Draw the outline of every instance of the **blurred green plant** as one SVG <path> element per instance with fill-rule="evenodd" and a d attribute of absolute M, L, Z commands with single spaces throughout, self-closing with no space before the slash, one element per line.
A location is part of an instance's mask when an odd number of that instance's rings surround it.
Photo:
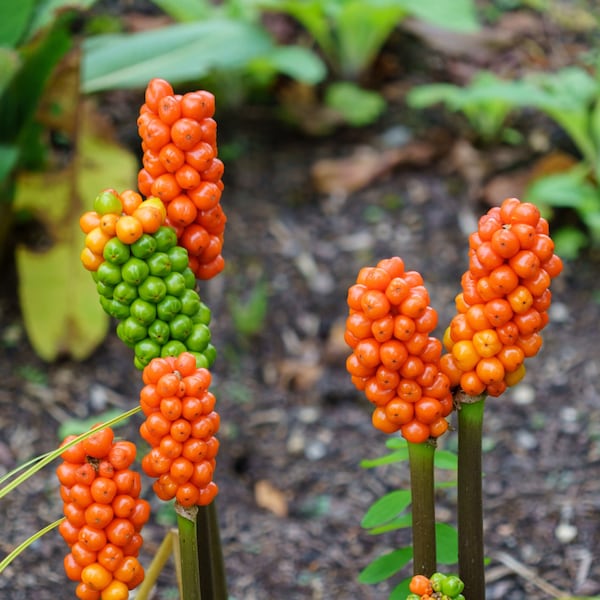
<path fill-rule="evenodd" d="M 583 245 L 599 246 L 600 242 L 600 63 L 591 73 L 579 66 L 570 66 L 555 72 L 532 73 L 519 80 L 502 80 L 487 72 L 480 73 L 470 85 L 433 84 L 415 87 L 408 95 L 408 102 L 412 107 L 421 109 L 442 102 L 449 110 L 462 112 L 483 139 L 498 139 L 509 113 L 516 110 L 534 109 L 548 116 L 568 135 L 578 152 L 578 163 L 568 171 L 544 176 L 532 181 L 523 199 L 536 203 L 551 218 L 555 209 L 566 208 L 575 211 L 586 229 L 585 233 L 573 227 L 564 227 L 558 231 L 555 240 L 559 253 L 566 258 L 575 258 Z"/>
<path fill-rule="evenodd" d="M 371 504 L 361 522 L 361 526 L 372 535 L 378 535 L 412 527 L 412 517 L 409 509 L 411 502 L 411 489 L 398 489 L 386 493 Z M 412 546 L 407 545 L 385 553 L 375 559 L 361 571 L 358 578 L 361 583 L 370 584 L 377 584 L 399 573 L 411 560 L 413 556 Z M 455 565 L 458 561 L 458 538 L 457 531 L 453 526 L 440 522 L 435 525 L 437 560 L 442 565 Z M 408 444 L 404 438 L 391 438 L 386 441 L 387 453 L 375 459 L 366 459 L 361 462 L 362 468 L 372 468 L 388 465 L 408 462 L 409 458 Z M 437 469 L 457 471 L 457 454 L 448 450 L 435 450 L 434 464 Z M 409 592 L 409 584 L 412 574 L 398 583 L 388 596 L 388 600 L 404 600 Z M 445 481 L 436 483 L 436 488 L 456 488 L 456 481 Z"/>
<path fill-rule="evenodd" d="M 233 84 L 234 90 L 223 90 L 223 97 L 239 94 L 240 84 L 251 86 L 257 82 L 267 87 L 279 73 L 312 85 L 324 79 L 326 70 L 321 60 L 311 51 L 296 45 L 279 45 L 260 23 L 260 13 L 251 2 L 228 0 L 218 5 L 206 0 L 153 0 L 153 2 L 177 22 L 160 28 L 136 33 L 109 34 L 90 37 L 84 41 L 82 89 L 87 93 L 113 89 L 143 87 L 152 77 L 162 77 L 176 84 L 197 80 L 216 72 L 234 74 L 226 80 Z"/>
<path fill-rule="evenodd" d="M 264 328 L 268 309 L 268 284 L 264 281 L 259 281 L 253 286 L 245 300 L 238 296 L 233 294 L 228 295 L 227 300 L 233 324 L 237 334 L 244 339 L 248 339 L 253 337 L 260 333 Z"/>
<path fill-rule="evenodd" d="M 288 15 L 302 25 L 325 59 L 330 70 L 332 82 L 325 90 L 324 101 L 327 106 L 343 116 L 346 122 L 357 127 L 374 122 L 385 111 L 386 103 L 380 94 L 361 87 L 360 82 L 374 62 L 390 35 L 406 17 L 413 16 L 443 28 L 466 32 L 476 31 L 478 27 L 472 0 L 455 0 L 451 3 L 426 0 L 256 0 L 258 5 L 264 10 Z"/>
<path fill-rule="evenodd" d="M 115 171 L 116 185 L 127 187 L 135 182 L 136 159 L 114 144 L 98 122 L 98 117 L 89 106 L 84 107 L 79 91 L 79 67 L 78 36 L 73 32 L 78 16 L 94 4 L 94 0 L 24 0 L 18 3 L 0 3 L 0 169 L 0 255 L 7 250 L 9 236 L 16 223 L 30 225 L 35 222 L 40 233 L 31 245 L 24 244 L 23 238 L 16 236 L 15 259 L 18 276 L 18 292 L 25 329 L 35 352 L 44 360 L 51 361 L 65 353 L 78 360 L 86 358 L 106 336 L 108 319 L 97 302 L 93 285 L 79 267 L 78 258 L 81 236 L 75 216 L 82 212 L 82 199 L 93 197 L 103 188 L 106 174 Z"/>

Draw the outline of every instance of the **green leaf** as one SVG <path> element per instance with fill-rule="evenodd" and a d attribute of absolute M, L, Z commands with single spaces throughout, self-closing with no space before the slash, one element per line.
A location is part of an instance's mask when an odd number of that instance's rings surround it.
<path fill-rule="evenodd" d="M 386 107 L 386 103 L 384 99 L 380 94 L 371 91 L 365 90 L 350 82 L 337 82 L 328 86 L 325 93 L 325 101 L 326 105 L 340 113 L 349 124 L 357 127 L 367 125 L 372 123 L 382 114 Z"/>
<path fill-rule="evenodd" d="M 269 64 L 273 70 L 286 75 L 298 81 L 306 83 L 310 85 L 314 85 L 322 81 L 327 76 L 327 70 L 325 64 L 315 53 L 308 49 L 298 46 L 277 46 L 265 56 L 258 59 Z"/>
<path fill-rule="evenodd" d="M 461 92 L 461 88 L 453 84 L 441 83 L 430 84 L 415 86 L 407 93 L 407 104 L 413 108 L 422 109 L 441 102 L 454 106 L 457 98 Z"/>
<path fill-rule="evenodd" d="M 8 1 L 0 2 L 0 47 L 5 48 L 10 48 L 15 47 L 22 38 L 33 15 L 35 7 L 36 0 L 21 0 L 17 2 Z"/>
<path fill-rule="evenodd" d="M 208 18 L 215 9 L 215 6 L 205 0 L 152 0 L 152 2 L 176 21 L 181 22 L 186 22 L 195 21 Z"/>
<path fill-rule="evenodd" d="M 226 19 L 213 19 L 207 21 L 179 24 L 133 34 L 109 34 L 87 39 L 84 43 L 84 52 L 82 78 L 82 90 L 88 93 L 109 89 L 143 87 L 154 77 L 162 77 L 174 84 L 200 78 L 214 69 L 236 69 L 248 64 L 252 60 L 272 51 L 273 43 L 265 31 L 254 25 Z"/>
<path fill-rule="evenodd" d="M 407 442 L 403 437 L 390 437 L 386 440 L 385 444 L 388 449 L 400 449 L 408 447 Z"/>
<path fill-rule="evenodd" d="M 19 53 L 8 48 L 0 48 L 0 98 L 10 83 L 10 82 L 17 72 L 21 64 L 21 59 Z"/>
<path fill-rule="evenodd" d="M 576 167 L 566 172 L 548 175 L 535 180 L 527 189 L 524 196 L 527 201 L 532 202 L 539 206 L 564 207 L 578 209 L 587 202 L 598 202 L 598 190 L 587 181 L 587 168 Z"/>
<path fill-rule="evenodd" d="M 339 68 L 342 76 L 353 79 L 358 77 L 373 61 L 393 30 L 406 15 L 406 11 L 395 2 L 371 2 L 367 11 L 364 0 L 355 0 L 349 2 L 345 2 L 337 17 L 336 29 L 339 48 L 338 52 Z"/>
<path fill-rule="evenodd" d="M 68 29 L 69 20 L 62 16 L 48 33 L 22 49 L 22 66 L 13 76 L 0 98 L 0 134 L 3 142 L 16 140 L 23 128 L 31 119 L 37 108 L 42 94 L 51 74 L 59 61 L 71 47 L 72 41 Z"/>
<path fill-rule="evenodd" d="M 553 233 L 552 237 L 555 244 L 555 252 L 562 258 L 568 260 L 575 260 L 583 249 L 589 244 L 588 237 L 584 232 L 577 228 L 569 226 L 565 226 L 560 228 Z"/>
<path fill-rule="evenodd" d="M 477 31 L 480 27 L 477 18 L 474 4 L 472 0 L 453 0 L 452 2 L 436 0 L 399 0 L 398 4 L 402 6 L 413 15 L 425 21 L 445 29 L 459 31 L 467 33 Z"/>
<path fill-rule="evenodd" d="M 0 182 L 7 178 L 15 166 L 17 162 L 19 154 L 19 148 L 15 145 L 2 145 L 0 147 Z"/>
<path fill-rule="evenodd" d="M 117 189 L 132 187 L 137 169 L 136 157 L 91 131 L 93 116 L 85 118 L 78 139 L 78 158 L 64 170 L 47 173 L 23 174 L 18 180 L 15 209 L 28 211 L 41 221 L 53 243 L 47 251 L 37 252 L 20 245 L 15 251 L 19 276 L 19 294 L 24 322 L 31 344 L 42 359 L 50 362 L 65 353 L 77 360 L 87 358 L 104 338 L 108 327 L 108 318 L 101 308 L 93 280 L 81 264 L 79 257 L 83 244 L 83 237 L 78 224 L 80 212 L 91 209 L 92 198 L 109 184 Z"/>
<path fill-rule="evenodd" d="M 408 577 L 401 581 L 392 591 L 388 597 L 388 600 L 406 600 L 406 598 L 410 592 L 409 586 L 411 581 L 412 577 Z"/>
<path fill-rule="evenodd" d="M 390 552 L 379 557 L 370 563 L 366 568 L 362 570 L 358 577 L 359 583 L 372 584 L 378 583 L 390 577 L 402 569 L 412 559 L 412 547 L 405 547 Z"/>
<path fill-rule="evenodd" d="M 61 13 L 63 14 L 68 11 L 85 11 L 92 7 L 96 0 L 36 0 L 36 10 L 32 21 L 29 26 L 28 37 L 31 38 L 36 35 L 39 31 L 55 22 Z"/>
<path fill-rule="evenodd" d="M 437 559 L 439 563 L 444 565 L 455 564 L 458 562 L 458 534 L 456 528 L 444 523 L 436 523 L 435 527 L 436 533 L 436 537 Z"/>
<path fill-rule="evenodd" d="M 377 500 L 370 506 L 361 522 L 362 528 L 373 528 L 384 524 L 392 520 L 405 510 L 409 505 L 411 501 L 411 492 L 408 490 L 396 490 L 386 494 Z"/>
<path fill-rule="evenodd" d="M 436 450 L 434 457 L 434 464 L 436 468 L 450 470 L 456 470 L 458 466 L 458 459 L 457 455 L 453 452 L 445 450 Z"/>
<path fill-rule="evenodd" d="M 379 466 L 396 463 L 397 462 L 403 462 L 408 460 L 408 449 L 404 448 L 393 452 L 378 458 L 372 459 L 365 459 L 361 461 L 360 466 L 363 468 L 373 468 Z"/>
<path fill-rule="evenodd" d="M 369 535 L 377 535 L 400 529 L 408 528 L 412 526 L 412 513 L 407 513 L 398 518 L 391 521 L 381 526 L 373 528 L 367 531 Z"/>

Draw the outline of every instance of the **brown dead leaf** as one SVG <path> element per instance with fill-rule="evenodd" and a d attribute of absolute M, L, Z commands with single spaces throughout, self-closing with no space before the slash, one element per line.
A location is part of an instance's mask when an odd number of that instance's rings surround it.
<path fill-rule="evenodd" d="M 286 389 L 293 389 L 299 391 L 304 391 L 312 389 L 323 374 L 323 367 L 318 364 L 307 363 L 307 360 L 289 358 L 279 361 L 277 367 L 279 378 L 279 384 Z"/>
<path fill-rule="evenodd" d="M 510 197 L 522 198 L 526 186 L 529 180 L 529 170 L 519 170 L 514 172 L 500 174 L 490 179 L 483 188 L 482 193 L 482 197 L 484 202 L 491 206 L 499 206 L 504 199 Z"/>
<path fill-rule="evenodd" d="M 288 502 L 283 492 L 274 487 L 272 483 L 267 480 L 260 480 L 256 482 L 254 490 L 256 504 L 260 507 L 270 511 L 277 516 L 283 518 L 288 515 Z"/>
<path fill-rule="evenodd" d="M 349 157 L 338 159 L 323 159 L 316 162 L 311 169 L 311 174 L 315 187 L 319 192 L 328 194 L 335 193 L 348 194 L 364 188 L 373 181 L 393 168 L 402 165 L 424 165 L 430 162 L 436 154 L 436 150 L 433 145 L 428 142 L 415 140 L 401 147 L 381 150 L 368 146 L 361 146 Z"/>
<path fill-rule="evenodd" d="M 484 27 L 474 33 L 462 33 L 441 28 L 421 20 L 408 19 L 403 22 L 403 27 L 419 37 L 432 49 L 450 56 L 460 56 L 477 57 L 477 61 L 488 61 L 499 48 L 506 48 L 516 44 L 518 40 L 540 33 L 544 21 L 524 11 L 505 14 L 493 27 Z"/>
<path fill-rule="evenodd" d="M 573 155 L 558 151 L 554 151 L 542 157 L 534 164 L 529 173 L 529 180 L 532 181 L 541 178 L 541 177 L 564 172 L 569 170 L 577 164 L 577 161 Z"/>

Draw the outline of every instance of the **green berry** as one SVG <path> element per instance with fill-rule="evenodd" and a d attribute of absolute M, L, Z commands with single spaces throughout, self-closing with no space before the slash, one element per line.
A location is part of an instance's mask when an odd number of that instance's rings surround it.
<path fill-rule="evenodd" d="M 105 260 L 116 265 L 122 265 L 129 259 L 131 254 L 129 246 L 116 237 L 114 237 L 107 242 L 103 251 L 103 256 Z"/>
<path fill-rule="evenodd" d="M 162 278 L 150 275 L 138 286 L 138 294 L 143 300 L 157 304 L 164 299 L 167 294 L 167 286 Z"/>
<path fill-rule="evenodd" d="M 173 247 L 177 245 L 177 236 L 175 232 L 171 227 L 167 226 L 161 226 L 153 235 L 154 238 L 157 244 L 156 251 L 166 252 Z"/>
<path fill-rule="evenodd" d="M 120 338 L 123 341 L 128 345 L 133 347 L 138 342 L 147 337 L 147 328 L 131 317 L 128 317 L 121 322 L 117 328 L 117 334 Z"/>
<path fill-rule="evenodd" d="M 134 348 L 135 356 L 143 366 L 146 366 L 151 360 L 160 356 L 161 350 L 161 346 L 155 341 L 148 337 L 136 343 Z"/>
<path fill-rule="evenodd" d="M 449 575 L 442 583 L 442 587 L 441 589 L 442 593 L 453 597 L 461 593 L 464 588 L 464 584 L 460 578 L 455 575 Z"/>
<path fill-rule="evenodd" d="M 170 329 L 168 323 L 157 318 L 148 328 L 148 336 L 162 346 L 170 339 Z"/>
<path fill-rule="evenodd" d="M 211 339 L 211 333 L 209 328 L 205 324 L 197 323 L 192 326 L 190 334 L 185 340 L 185 343 L 189 350 L 196 352 L 204 352 L 207 348 Z"/>
<path fill-rule="evenodd" d="M 166 295 L 163 300 L 160 301 L 157 306 L 157 312 L 158 318 L 164 321 L 170 321 L 181 312 L 182 303 L 176 296 Z"/>
<path fill-rule="evenodd" d="M 113 295 L 114 298 L 123 304 L 131 304 L 138 296 L 138 289 L 135 285 L 122 281 L 114 288 Z"/>
<path fill-rule="evenodd" d="M 113 287 L 119 284 L 122 280 L 121 267 L 113 263 L 105 261 L 97 268 L 98 281 L 108 286 L 112 286 Z"/>
<path fill-rule="evenodd" d="M 161 357 L 174 356 L 178 356 L 182 353 L 187 351 L 185 344 L 180 341 L 176 340 L 171 340 L 161 347 Z"/>
<path fill-rule="evenodd" d="M 121 303 L 113 298 L 114 299 L 109 299 L 103 296 L 100 296 L 100 302 L 102 307 L 107 314 L 116 319 L 121 320 L 125 319 L 129 317 L 129 307 L 126 305 Z"/>
<path fill-rule="evenodd" d="M 113 191 L 105 190 L 96 197 L 93 205 L 94 209 L 98 214 L 103 215 L 110 213 L 120 215 L 123 209 L 121 201 L 117 195 Z"/>
<path fill-rule="evenodd" d="M 194 325 L 190 318 L 186 315 L 180 313 L 173 318 L 169 323 L 170 333 L 171 338 L 181 341 L 186 340 L 190 334 Z"/>
<path fill-rule="evenodd" d="M 156 320 L 157 312 L 156 305 L 139 298 L 138 297 L 130 306 L 130 316 L 141 324 L 147 327 L 151 325 Z"/>
<path fill-rule="evenodd" d="M 155 239 L 150 235 L 145 233 L 137 240 L 131 246 L 131 253 L 136 257 L 141 259 L 145 259 L 151 256 L 155 252 L 157 247 L 157 243 Z"/>
<path fill-rule="evenodd" d="M 164 282 L 166 286 L 167 292 L 169 295 L 180 297 L 183 293 L 187 291 L 186 285 L 185 278 L 180 272 L 173 271 L 164 277 Z"/>
<path fill-rule="evenodd" d="M 180 246 L 175 246 L 166 251 L 171 261 L 171 265 L 172 271 L 183 273 L 184 270 L 189 267 L 189 258 L 187 249 Z"/>
<path fill-rule="evenodd" d="M 146 261 L 150 271 L 150 274 L 155 276 L 164 277 L 171 272 L 171 264 L 170 259 L 167 253 L 158 251 L 151 256 Z"/>
<path fill-rule="evenodd" d="M 127 282 L 137 286 L 149 276 L 149 268 L 145 261 L 135 257 L 131 257 L 121 268 L 122 279 Z"/>

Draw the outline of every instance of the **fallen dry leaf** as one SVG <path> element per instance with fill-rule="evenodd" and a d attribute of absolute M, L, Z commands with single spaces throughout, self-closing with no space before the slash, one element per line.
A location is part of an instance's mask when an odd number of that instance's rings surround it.
<path fill-rule="evenodd" d="M 412 141 L 398 148 L 379 150 L 369 146 L 362 146 L 356 149 L 352 155 L 339 159 L 321 159 L 314 164 L 311 170 L 312 179 L 317 190 L 322 193 L 329 193 L 348 194 L 359 190 L 367 186 L 373 181 L 393 168 L 403 164 L 422 165 L 429 163 L 436 154 L 436 148 L 428 142 L 422 141 Z"/>
<path fill-rule="evenodd" d="M 279 517 L 286 517 L 288 514 L 288 503 L 284 493 L 276 488 L 267 480 L 260 480 L 256 482 L 254 491 L 255 495 L 255 500 L 258 506 L 267 510 Z"/>

